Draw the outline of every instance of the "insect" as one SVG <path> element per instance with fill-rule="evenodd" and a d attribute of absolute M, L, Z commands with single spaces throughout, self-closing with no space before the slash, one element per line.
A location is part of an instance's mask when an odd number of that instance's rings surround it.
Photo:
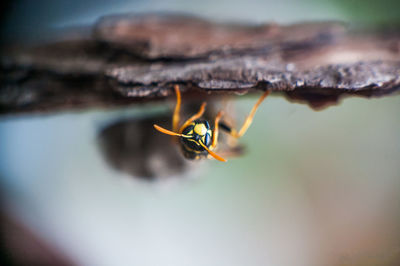
<path fill-rule="evenodd" d="M 235 138 L 239 138 L 244 135 L 251 124 L 257 109 L 262 102 L 269 94 L 269 90 L 266 90 L 261 96 L 253 107 L 249 115 L 248 115 L 239 131 L 237 131 L 220 120 L 223 115 L 223 111 L 219 111 L 214 120 L 213 129 L 210 127 L 210 123 L 206 120 L 201 118 L 205 110 L 206 104 L 207 103 L 203 102 L 198 112 L 185 121 L 179 128 L 180 118 L 181 96 L 179 86 L 175 84 L 174 88 L 177 98 L 172 120 L 172 132 L 155 124 L 153 125 L 155 129 L 165 134 L 179 137 L 179 142 L 184 156 L 189 159 L 213 158 L 219 161 L 225 162 L 228 161 L 213 151 L 216 147 L 218 143 L 218 137 L 220 128 Z"/>

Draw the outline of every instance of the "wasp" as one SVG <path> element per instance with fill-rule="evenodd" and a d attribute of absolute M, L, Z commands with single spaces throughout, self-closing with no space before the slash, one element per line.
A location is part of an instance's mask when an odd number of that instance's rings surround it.
<path fill-rule="evenodd" d="M 176 103 L 172 119 L 172 131 L 166 129 L 154 124 L 154 128 L 162 133 L 173 136 L 179 137 L 179 141 L 184 157 L 191 160 L 205 158 L 213 158 L 219 161 L 226 162 L 227 160 L 214 152 L 218 142 L 219 129 L 221 128 L 227 133 L 235 138 L 239 138 L 243 136 L 251 124 L 257 109 L 259 106 L 268 95 L 270 91 L 266 90 L 260 97 L 251 110 L 250 113 L 245 120 L 242 126 L 238 131 L 229 126 L 225 123 L 221 121 L 223 115 L 223 111 L 218 112 L 214 120 L 213 129 L 210 127 L 210 123 L 206 120 L 201 118 L 205 110 L 206 102 L 202 103 L 199 111 L 188 119 L 179 128 L 180 119 L 181 97 L 179 86 L 175 84 L 174 88 L 176 96 Z"/>

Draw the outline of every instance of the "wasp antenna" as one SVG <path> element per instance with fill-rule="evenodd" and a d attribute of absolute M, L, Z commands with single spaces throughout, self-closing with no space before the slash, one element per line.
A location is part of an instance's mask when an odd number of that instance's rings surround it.
<path fill-rule="evenodd" d="M 174 132 L 163 128 L 155 124 L 153 124 L 154 128 L 162 133 L 173 136 L 176 136 L 188 138 L 190 136 L 188 136 Z"/>
<path fill-rule="evenodd" d="M 176 133 L 174 132 L 163 128 L 155 124 L 154 125 L 153 124 L 154 128 L 162 133 L 169 135 L 175 136 L 179 136 L 182 134 Z"/>
<path fill-rule="evenodd" d="M 201 142 L 198 143 L 213 157 L 217 160 L 219 161 L 226 162 L 228 161 L 210 150 Z"/>

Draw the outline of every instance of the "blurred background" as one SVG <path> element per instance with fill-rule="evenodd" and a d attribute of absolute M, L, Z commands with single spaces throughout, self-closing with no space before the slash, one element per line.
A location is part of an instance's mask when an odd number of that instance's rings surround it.
<path fill-rule="evenodd" d="M 182 170 L 152 174 L 161 176 L 151 181 L 132 175 L 132 171 L 122 171 L 106 159 L 101 137 L 106 127 L 125 120 L 142 121 L 150 113 L 163 113 L 173 107 L 173 102 L 168 102 L 116 109 L 0 117 L 0 179 L 2 203 L 1 252 L 1 265 L 231 265 L 305 265 L 400 265 L 400 96 L 375 99 L 348 98 L 339 105 L 317 112 L 304 105 L 290 103 L 280 97 L 270 97 L 261 106 L 250 129 L 240 141 L 246 148 L 246 154 L 227 163 L 208 161 L 181 166 Z M 103 15 L 130 12 L 184 12 L 216 21 L 260 23 L 274 22 L 285 24 L 307 21 L 342 20 L 358 27 L 391 27 L 400 23 L 400 1 L 289 0 L 214 1 L 161 1 L 88 1 L 11 1 L 3 4 L 1 32 L 2 40 L 35 41 L 63 28 L 90 25 Z M 238 124 L 243 121 L 257 98 L 237 97 L 234 103 Z M 130 137 L 137 140 L 136 130 L 130 130 Z"/>

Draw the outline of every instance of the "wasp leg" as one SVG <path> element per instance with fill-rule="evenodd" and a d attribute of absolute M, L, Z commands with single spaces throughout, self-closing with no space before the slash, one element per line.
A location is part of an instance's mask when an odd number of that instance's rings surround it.
<path fill-rule="evenodd" d="M 214 126 L 213 134 L 212 139 L 212 143 L 210 148 L 213 149 L 216 147 L 218 141 L 218 137 L 219 131 L 220 120 L 223 114 L 223 112 L 221 111 L 219 111 L 215 119 Z"/>
<path fill-rule="evenodd" d="M 172 130 L 175 132 L 179 131 L 178 130 L 180 120 L 180 116 L 181 98 L 181 94 L 178 85 L 174 85 L 174 88 L 176 96 L 176 104 L 173 115 L 172 122 Z"/>
<path fill-rule="evenodd" d="M 225 125 L 224 124 L 224 129 L 231 135 L 236 138 L 240 138 L 241 137 L 245 134 L 252 122 L 254 116 L 258 107 L 269 94 L 271 92 L 268 90 L 266 90 L 261 96 L 253 107 L 248 116 L 245 120 L 240 130 L 238 131 L 229 127 Z M 223 127 L 220 122 L 221 129 Z"/>
<path fill-rule="evenodd" d="M 205 110 L 206 102 L 203 102 L 198 112 L 191 117 L 183 124 L 179 130 L 179 133 L 183 133 L 181 132 L 191 123 L 195 120 L 201 117 L 203 114 Z"/>

